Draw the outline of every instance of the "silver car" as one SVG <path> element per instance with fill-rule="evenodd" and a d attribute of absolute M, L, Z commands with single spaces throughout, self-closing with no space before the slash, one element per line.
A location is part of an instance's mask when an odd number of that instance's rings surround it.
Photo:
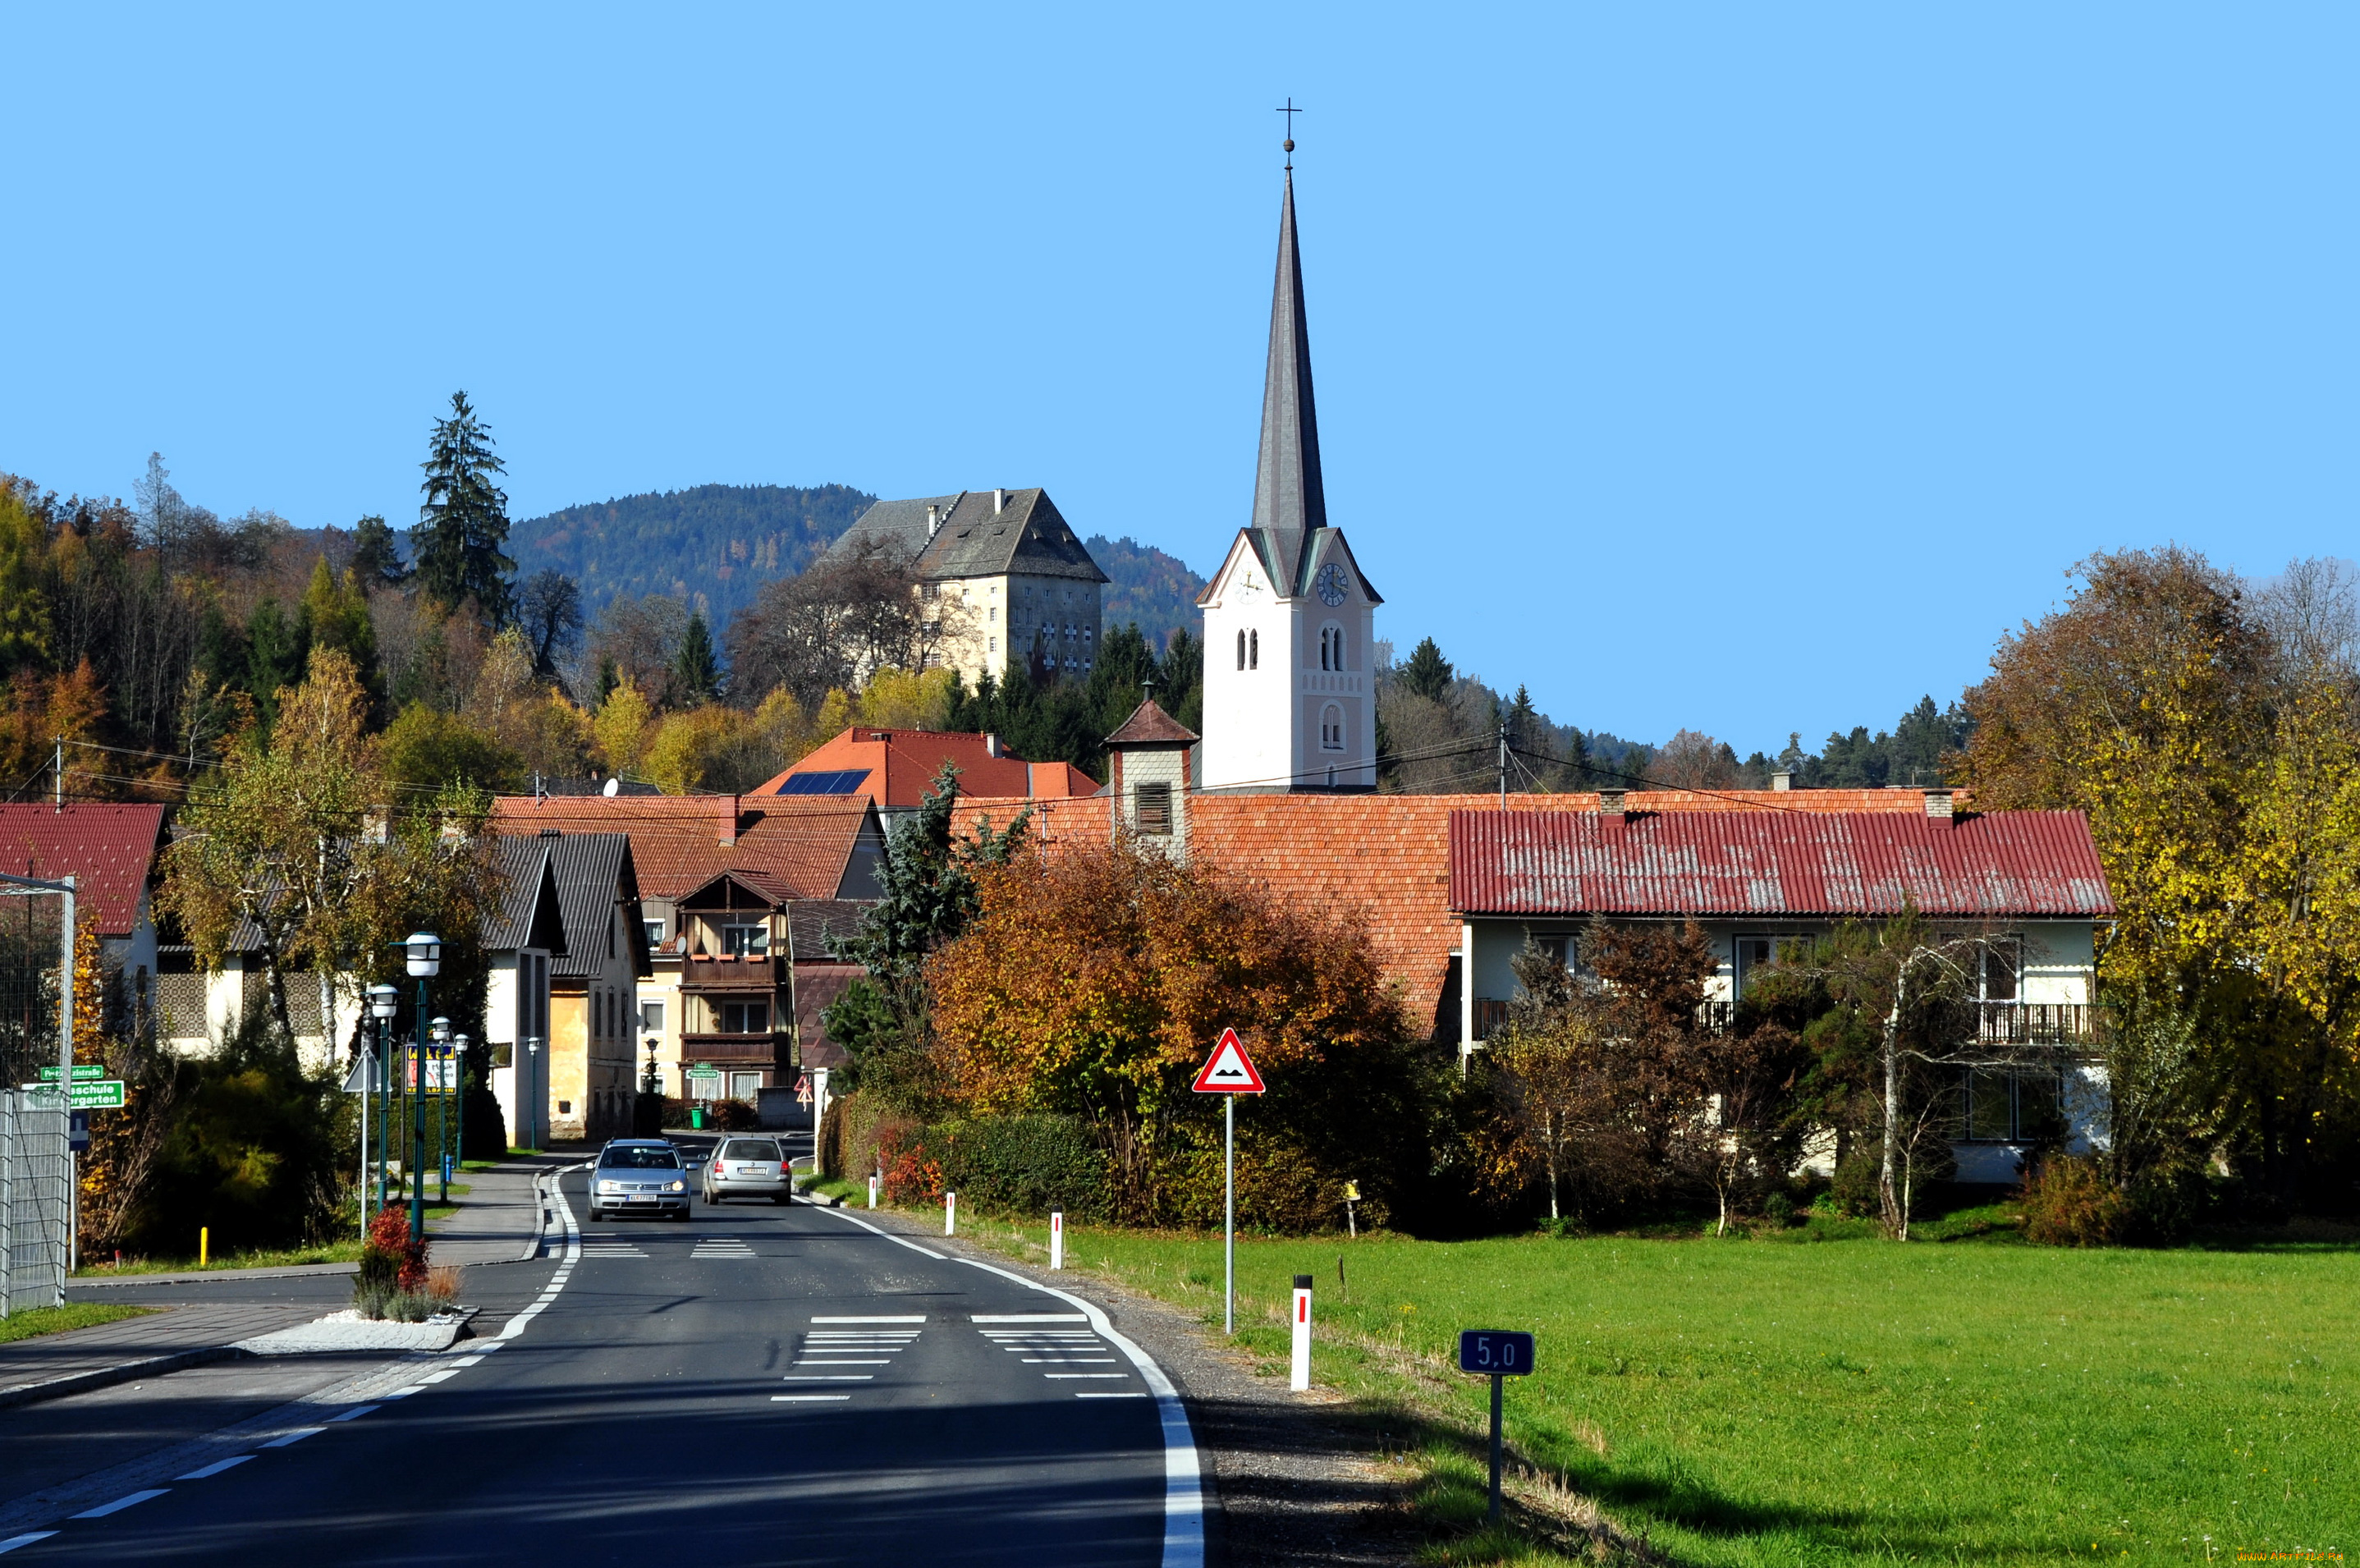
<path fill-rule="evenodd" d="M 706 1166 L 703 1182 L 705 1201 L 716 1205 L 727 1197 L 745 1195 L 764 1197 L 780 1205 L 791 1202 L 792 1179 L 781 1145 L 773 1138 L 735 1136 L 723 1139 Z"/>
<path fill-rule="evenodd" d="M 606 1144 L 591 1174 L 588 1212 L 593 1223 L 628 1213 L 665 1215 L 685 1222 L 690 1219 L 689 1175 L 673 1146 L 661 1139 L 617 1139 Z"/>

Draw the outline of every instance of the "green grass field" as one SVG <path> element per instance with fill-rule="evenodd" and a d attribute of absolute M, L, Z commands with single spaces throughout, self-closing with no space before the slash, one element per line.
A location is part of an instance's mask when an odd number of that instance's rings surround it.
<path fill-rule="evenodd" d="M 0 1319 L 0 1343 L 82 1329 L 148 1314 L 152 1309 L 86 1302 L 69 1302 L 61 1307 L 34 1309 L 16 1312 Z"/>
<path fill-rule="evenodd" d="M 2239 1550 L 2341 1550 L 2360 1509 L 2360 1469 L 2348 1457 L 2346 1386 L 2360 1377 L 2360 1248 L 2287 1245 L 2245 1251 L 2060 1251 L 2000 1241 L 1913 1243 L 1514 1238 L 1461 1243 L 1240 1239 L 1240 1337 L 1256 1352 L 1280 1356 L 1292 1275 L 1317 1277 L 1317 1371 L 1398 1431 L 1404 1483 L 1437 1535 L 1433 1562 L 1559 1562 L 1530 1549 L 1570 1486 L 1626 1532 L 1685 1563 L 1767 1564 L 1918 1561 L 2045 1563 L 2102 1557 L 2231 1562 Z M 1508 1438 L 1535 1475 L 1519 1489 L 1524 1543 L 1469 1532 L 1480 1521 L 1482 1473 L 1469 1437 L 1481 1421 L 1487 1386 L 1448 1369 L 1459 1329 L 1526 1329 L 1537 1334 L 1538 1375 L 1509 1385 Z M 1219 1239 L 1069 1231 L 1069 1260 L 1219 1321 Z M 1040 1259 L 1046 1233 L 961 1219 L 969 1235 Z"/>

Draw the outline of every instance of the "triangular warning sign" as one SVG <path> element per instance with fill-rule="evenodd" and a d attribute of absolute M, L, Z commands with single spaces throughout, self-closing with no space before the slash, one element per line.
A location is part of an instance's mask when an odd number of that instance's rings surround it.
<path fill-rule="evenodd" d="M 1195 1080 L 1192 1089 L 1198 1092 L 1263 1093 L 1265 1086 L 1233 1027 L 1225 1029 L 1213 1052 Z"/>

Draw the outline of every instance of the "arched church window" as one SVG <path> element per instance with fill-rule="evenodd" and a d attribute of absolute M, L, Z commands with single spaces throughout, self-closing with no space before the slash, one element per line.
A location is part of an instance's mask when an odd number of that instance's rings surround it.
<path fill-rule="evenodd" d="M 1247 668 L 1251 669 L 1258 669 L 1258 629 L 1248 630 L 1248 660 Z"/>
<path fill-rule="evenodd" d="M 1344 729 L 1343 718 L 1339 706 L 1329 704 L 1322 710 L 1320 729 L 1321 745 L 1323 750 L 1339 751 L 1344 749 Z"/>
<path fill-rule="evenodd" d="M 1241 629 L 1237 635 L 1236 668 L 1240 672 L 1245 669 L 1246 649 L 1246 633 Z"/>
<path fill-rule="evenodd" d="M 1339 672 L 1345 669 L 1344 652 L 1344 633 L 1342 628 L 1332 625 L 1322 629 L 1320 636 L 1321 670 L 1331 672 Z"/>

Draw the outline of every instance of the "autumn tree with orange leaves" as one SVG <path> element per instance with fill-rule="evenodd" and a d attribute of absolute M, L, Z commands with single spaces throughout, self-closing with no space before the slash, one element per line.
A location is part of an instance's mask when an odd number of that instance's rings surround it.
<path fill-rule="evenodd" d="M 1420 1092 L 1432 1068 L 1410 1036 L 1400 996 L 1385 982 L 1358 913 L 1323 916 L 1281 902 L 1258 884 L 1204 865 L 1186 866 L 1124 844 L 1029 852 L 981 877 L 979 916 L 929 962 L 934 1028 L 952 1099 L 971 1116 L 1050 1112 L 1077 1118 L 1103 1144 L 1114 1174 L 1116 1212 L 1133 1223 L 1211 1223 L 1220 1208 L 1220 1116 L 1213 1096 L 1194 1094 L 1188 1084 L 1223 1027 L 1238 1028 L 1270 1091 L 1239 1108 L 1239 1197 L 1244 1222 L 1296 1231 L 1332 1224 L 1341 1215 L 1344 1183 L 1358 1182 L 1367 1215 L 1380 1220 L 1425 1168 Z"/>

